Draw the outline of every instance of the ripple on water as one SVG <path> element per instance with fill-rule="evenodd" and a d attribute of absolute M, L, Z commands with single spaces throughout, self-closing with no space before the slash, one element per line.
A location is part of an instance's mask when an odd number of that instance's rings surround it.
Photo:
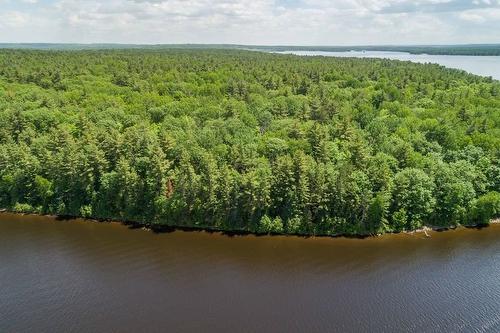
<path fill-rule="evenodd" d="M 0 214 L 0 332 L 13 332 L 164 331 L 188 332 L 195 331 L 282 332 L 369 331 L 462 331 L 495 332 L 500 330 L 500 227 L 493 227 L 482 230 L 460 230 L 442 233 L 432 233 L 432 238 L 423 238 L 418 235 L 396 235 L 362 240 L 350 239 L 239 236 L 230 237 L 200 232 L 179 232 L 156 234 L 113 224 L 103 224 L 78 221 L 57 221 L 47 218 Z"/>

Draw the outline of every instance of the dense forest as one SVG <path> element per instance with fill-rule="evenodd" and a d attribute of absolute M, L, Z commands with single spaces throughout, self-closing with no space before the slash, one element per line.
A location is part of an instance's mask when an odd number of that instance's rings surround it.
<path fill-rule="evenodd" d="M 377 59 L 360 59 L 282 55 L 246 51 L 213 50 L 112 50 L 60 51 L 0 50 L 0 208 L 16 211 L 130 221 L 141 223 L 263 233 L 314 234 L 318 235 L 369 234 L 416 229 L 425 226 L 450 226 L 488 223 L 500 213 L 500 82 L 433 65 Z"/>

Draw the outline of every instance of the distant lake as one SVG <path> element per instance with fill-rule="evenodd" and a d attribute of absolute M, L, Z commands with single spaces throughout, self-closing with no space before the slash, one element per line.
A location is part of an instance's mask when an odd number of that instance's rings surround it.
<path fill-rule="evenodd" d="M 408 61 L 419 63 L 433 63 L 445 66 L 451 68 L 461 69 L 473 74 L 484 76 L 490 76 L 495 79 L 500 80 L 500 56 L 472 56 L 442 55 L 413 54 L 402 52 L 374 51 L 329 52 L 321 51 L 285 51 L 276 53 L 288 54 L 292 54 L 304 56 L 321 56 L 344 57 L 367 58 L 382 58 L 395 60 Z"/>

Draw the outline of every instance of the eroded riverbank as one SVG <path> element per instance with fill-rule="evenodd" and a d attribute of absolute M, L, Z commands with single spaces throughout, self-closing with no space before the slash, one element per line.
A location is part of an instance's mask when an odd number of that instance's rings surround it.
<path fill-rule="evenodd" d="M 489 225 L 474 225 L 442 226 L 425 226 L 419 229 L 399 232 L 388 232 L 380 234 L 345 234 L 323 235 L 297 234 L 259 234 L 243 230 L 224 230 L 212 228 L 191 226 L 190 227 L 180 226 L 171 226 L 159 224 L 151 224 L 132 221 L 124 221 L 109 219 L 88 219 L 80 217 L 51 215 L 29 214 L 12 212 L 5 209 L 0 209 L 0 217 L 8 218 L 11 217 L 27 217 L 38 218 L 42 220 L 65 221 L 74 221 L 92 223 L 108 223 L 126 226 L 130 229 L 141 229 L 155 233 L 168 233 L 177 231 L 192 232 L 199 232 L 214 233 L 229 236 L 270 236 L 274 237 L 279 236 L 283 237 L 320 238 L 357 238 L 361 239 L 401 234 L 422 234 L 427 237 L 431 237 L 432 233 L 458 230 L 463 229 L 481 229 L 493 226 L 500 228 L 500 219 L 492 219 Z"/>

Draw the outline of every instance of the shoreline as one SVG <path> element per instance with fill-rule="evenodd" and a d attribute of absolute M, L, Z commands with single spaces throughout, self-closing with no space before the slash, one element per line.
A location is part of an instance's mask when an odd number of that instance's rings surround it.
<path fill-rule="evenodd" d="M 55 221 L 69 221 L 78 220 L 88 223 L 104 223 L 115 224 L 125 226 L 131 229 L 141 229 L 149 232 L 158 233 L 169 233 L 178 231 L 189 232 L 195 232 L 218 233 L 229 237 L 236 236 L 254 236 L 258 237 L 263 236 L 300 237 L 301 238 L 347 238 L 366 239 L 382 237 L 386 235 L 404 234 L 409 235 L 423 234 L 429 238 L 433 237 L 428 232 L 443 232 L 461 229 L 481 229 L 486 228 L 492 225 L 500 225 L 500 218 L 491 220 L 489 224 L 477 225 L 460 225 L 447 227 L 439 226 L 425 226 L 421 228 L 413 230 L 396 232 L 387 232 L 376 234 L 338 234 L 330 235 L 271 233 L 257 233 L 245 230 L 226 230 L 214 228 L 198 226 L 173 226 L 149 223 L 143 223 L 135 221 L 131 221 L 112 219 L 104 219 L 88 218 L 77 216 L 54 215 L 33 213 L 22 213 L 13 211 L 6 209 L 0 209 L 0 215 L 25 216 L 52 218 Z"/>

